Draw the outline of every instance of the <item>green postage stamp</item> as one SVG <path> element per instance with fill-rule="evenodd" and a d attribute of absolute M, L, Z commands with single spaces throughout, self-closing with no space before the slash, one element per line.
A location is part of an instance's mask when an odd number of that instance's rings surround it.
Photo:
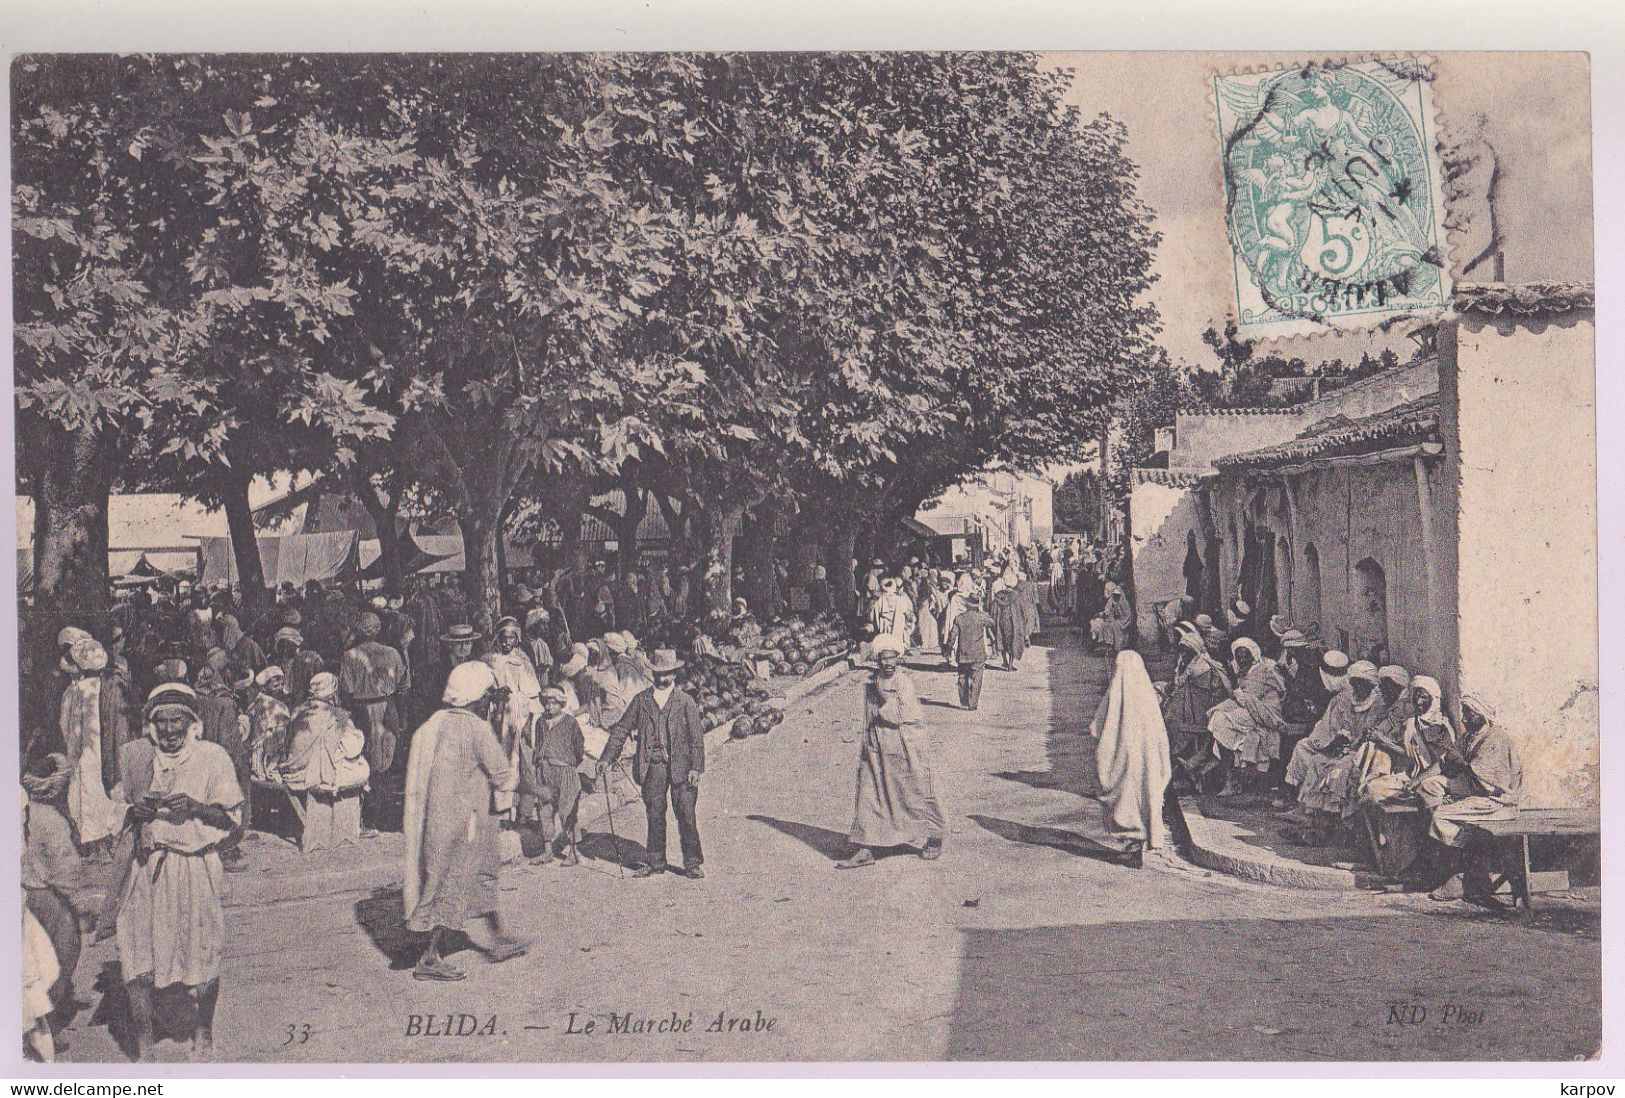
<path fill-rule="evenodd" d="M 1249 338 L 1272 338 L 1369 327 L 1403 315 L 1442 311 L 1450 299 L 1450 274 L 1446 254 L 1443 191 L 1429 68 L 1413 58 L 1313 65 L 1214 77 L 1237 322 Z"/>

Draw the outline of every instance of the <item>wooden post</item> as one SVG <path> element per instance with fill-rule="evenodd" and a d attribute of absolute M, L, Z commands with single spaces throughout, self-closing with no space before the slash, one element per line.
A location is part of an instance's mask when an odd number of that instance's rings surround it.
<path fill-rule="evenodd" d="M 1419 455 L 1412 459 L 1416 479 L 1426 588 L 1426 615 L 1423 642 L 1425 651 L 1433 651 L 1436 634 L 1437 582 L 1437 569 L 1432 510 L 1432 494 L 1423 457 Z"/>
<path fill-rule="evenodd" d="M 1283 493 L 1287 504 L 1288 530 L 1287 574 L 1290 578 L 1287 592 L 1289 604 L 1282 608 L 1289 620 L 1298 624 L 1298 609 L 1295 604 L 1297 592 L 1297 577 L 1295 555 L 1300 554 L 1302 550 L 1299 536 L 1296 494 L 1290 474 L 1282 474 Z M 1278 564 L 1278 583 L 1280 569 Z"/>

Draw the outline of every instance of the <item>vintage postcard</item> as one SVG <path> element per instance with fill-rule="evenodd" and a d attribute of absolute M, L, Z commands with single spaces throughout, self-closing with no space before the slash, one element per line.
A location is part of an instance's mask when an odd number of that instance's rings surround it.
<path fill-rule="evenodd" d="M 1260 1061 L 1316 1064 L 1592 1060 L 1603 1052 L 1596 380 L 1590 60 L 1582 53 L 1412 52 L 22 52 L 9 58 L 15 488 L 22 1051 L 37 1071 L 152 1065 Z"/>

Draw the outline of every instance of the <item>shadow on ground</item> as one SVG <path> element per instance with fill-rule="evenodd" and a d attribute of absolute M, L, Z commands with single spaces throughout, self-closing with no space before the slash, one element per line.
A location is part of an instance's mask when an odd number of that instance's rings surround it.
<path fill-rule="evenodd" d="M 583 858 L 606 862 L 625 868 L 633 868 L 641 865 L 645 855 L 645 847 L 634 839 L 605 832 L 591 832 L 583 834 L 578 845 L 578 851 Z"/>
<path fill-rule="evenodd" d="M 1049 847 L 1073 855 L 1105 861 L 1117 864 L 1114 851 L 1081 834 L 1052 826 L 1035 826 L 973 813 L 970 818 L 983 828 L 1010 842 Z"/>
<path fill-rule="evenodd" d="M 386 886 L 375 889 L 366 897 L 357 901 L 353 908 L 356 921 L 372 944 L 389 962 L 390 971 L 411 969 L 421 957 L 428 937 L 406 929 L 402 903 L 402 894 L 400 886 Z M 443 955 L 451 959 L 459 952 L 473 947 L 471 940 L 460 930 L 447 937 L 443 945 Z"/>
<path fill-rule="evenodd" d="M 1130 922 L 964 932 L 958 999 L 950 1027 L 948 1058 L 971 1060 L 1567 1060 L 1594 1054 L 1600 1043 L 1600 946 L 1502 923 L 1483 923 L 1465 946 L 1461 927 L 1431 916 L 1403 914 L 1302 920 L 1237 919 Z M 1425 1021 L 1392 1023 L 1391 1006 L 1425 1007 Z M 1462 965 L 1463 949 L 1483 957 L 1483 964 Z"/>
<path fill-rule="evenodd" d="M 761 823 L 803 843 L 833 861 L 845 858 L 853 849 L 846 834 L 819 826 L 784 820 L 758 814 L 750 814 L 746 818 L 754 822 Z"/>
<path fill-rule="evenodd" d="M 93 988 L 100 996 L 89 1018 L 89 1026 L 105 1026 L 121 1053 L 133 1062 L 137 1057 L 137 1044 L 120 963 L 116 960 L 104 962 L 94 979 Z M 195 1001 L 183 985 L 175 984 L 155 990 L 154 995 L 154 1039 L 156 1043 L 172 1041 L 189 1047 L 194 1035 L 197 1017 Z"/>

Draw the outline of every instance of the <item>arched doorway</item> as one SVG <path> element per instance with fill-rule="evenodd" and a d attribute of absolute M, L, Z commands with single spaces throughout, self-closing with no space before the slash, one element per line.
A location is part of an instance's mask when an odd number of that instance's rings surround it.
<path fill-rule="evenodd" d="M 1351 631 L 1352 656 L 1381 663 L 1388 662 L 1388 633 L 1385 570 L 1373 559 L 1368 557 L 1361 560 L 1354 567 L 1354 582 L 1353 601 L 1354 619 Z"/>
<path fill-rule="evenodd" d="M 1295 623 L 1310 638 L 1325 637 L 1322 606 L 1321 568 L 1318 550 L 1313 543 L 1308 543 L 1304 551 L 1304 561 L 1305 565 L 1300 606 L 1296 612 L 1302 620 Z"/>
<path fill-rule="evenodd" d="M 1276 536 L 1272 531 L 1248 525 L 1239 579 L 1240 597 L 1250 605 L 1252 620 L 1256 623 L 1264 623 L 1277 612 Z"/>

